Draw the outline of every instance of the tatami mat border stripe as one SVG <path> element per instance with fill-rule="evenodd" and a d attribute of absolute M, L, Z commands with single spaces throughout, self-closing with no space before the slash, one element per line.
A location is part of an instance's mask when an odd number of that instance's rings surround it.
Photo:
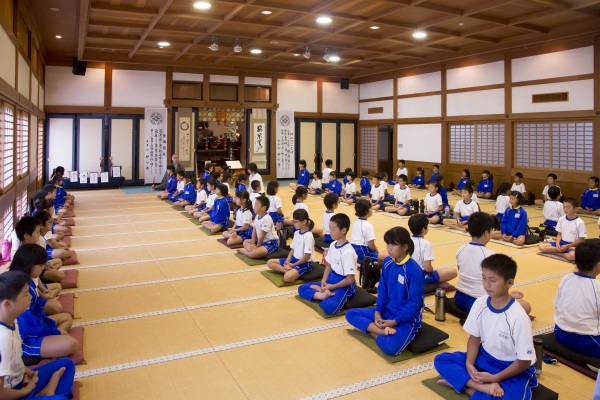
<path fill-rule="evenodd" d="M 272 298 L 295 294 L 297 294 L 297 290 L 291 290 L 282 292 L 256 296 L 226 300 L 224 301 L 174 308 L 143 313 L 133 314 L 128 315 L 75 323 L 73 326 L 86 326 L 112 322 L 116 322 L 121 321 L 140 318 L 169 314 L 206 308 L 246 302 Z"/>
<path fill-rule="evenodd" d="M 239 270 L 219 272 L 189 276 L 185 276 L 181 277 L 158 280 L 147 281 L 116 285 L 83 289 L 75 289 L 71 291 L 65 291 L 65 293 L 81 293 L 97 291 L 116 289 L 122 288 L 142 286 L 156 284 L 173 282 L 204 278 L 237 274 L 242 273 L 253 272 L 266 270 L 269 268 L 263 267 L 258 268 L 252 268 Z"/>
<path fill-rule="evenodd" d="M 124 245 L 118 246 L 102 247 L 98 248 L 74 249 L 79 253 L 90 251 L 106 250 L 126 248 L 140 247 L 158 245 L 179 243 L 183 244 L 187 244 L 195 242 L 199 242 L 215 240 L 221 237 L 219 236 L 211 236 L 207 237 L 203 237 L 194 239 L 186 240 L 169 241 L 165 241 L 149 244 L 143 244 L 145 243 L 137 244 Z"/>
<path fill-rule="evenodd" d="M 95 228 L 113 226 L 120 226 L 128 224 L 133 225 L 148 224 L 148 225 L 160 222 L 175 222 L 184 220 L 182 219 L 176 219 L 170 218 L 172 219 L 158 219 L 150 221 L 129 222 L 113 223 L 109 224 L 87 225 L 77 225 L 73 228 L 77 229 L 77 227 L 88 228 Z M 108 218 L 110 217 L 105 217 Z"/>
<path fill-rule="evenodd" d="M 122 233 L 113 233 L 93 235 L 85 235 L 71 236 L 72 239 L 87 238 L 101 237 L 112 236 L 126 235 L 130 235 L 133 233 L 131 232 L 124 232 Z M 164 229 L 156 230 L 152 230 L 151 233 L 158 232 L 167 232 L 187 230 L 198 230 L 198 226 L 192 226 L 190 227 L 182 228 Z M 75 249 L 75 250 L 80 251 L 82 250 L 79 250 Z"/>
<path fill-rule="evenodd" d="M 267 336 L 213 347 L 209 347 L 175 354 L 141 360 L 133 362 L 119 364 L 77 372 L 75 376 L 76 379 L 129 369 L 183 359 L 197 356 L 240 348 L 270 342 L 300 336 L 342 327 L 350 325 L 345 321 L 341 321 L 335 323 L 327 324 L 314 327 Z"/>
<path fill-rule="evenodd" d="M 532 279 L 520 282 L 515 283 L 512 287 L 516 287 L 528 285 L 534 283 L 550 280 L 564 277 L 566 275 L 572 272 L 573 271 L 566 271 L 568 272 L 563 272 L 554 274 L 552 275 L 539 277 Z"/>
<path fill-rule="evenodd" d="M 104 215 L 100 216 L 87 216 L 78 217 L 76 216 L 72 218 L 78 221 L 93 219 L 106 219 L 122 217 L 135 216 L 158 215 L 171 214 L 175 215 L 176 214 L 180 214 L 181 211 L 178 211 L 170 209 L 166 209 L 165 211 L 156 212 L 142 213 L 131 214 L 127 213 L 127 214 L 116 216 L 108 216 Z"/>

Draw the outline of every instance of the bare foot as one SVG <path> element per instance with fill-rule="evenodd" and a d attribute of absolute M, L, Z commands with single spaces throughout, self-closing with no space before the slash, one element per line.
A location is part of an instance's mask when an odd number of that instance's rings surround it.
<path fill-rule="evenodd" d="M 438 385 L 447 387 L 452 388 L 451 384 L 444 379 L 439 379 L 437 382 Z"/>
<path fill-rule="evenodd" d="M 64 366 L 52 374 L 52 375 L 48 382 L 48 383 L 45 388 L 40 391 L 37 395 L 38 396 L 52 396 L 54 395 L 59 382 L 65 370 Z"/>
<path fill-rule="evenodd" d="M 523 292 L 517 291 L 513 291 L 510 293 L 512 297 L 516 299 L 520 299 L 524 297 L 524 296 Z"/>
<path fill-rule="evenodd" d="M 239 249 L 237 249 L 236 252 L 240 254 L 244 254 L 243 255 L 245 254 L 245 250 Z"/>
<path fill-rule="evenodd" d="M 334 294 L 331 290 L 325 290 L 324 294 L 328 297 L 332 297 Z"/>
<path fill-rule="evenodd" d="M 320 291 L 321 290 L 321 286 L 319 285 L 311 285 L 310 288 L 316 291 Z"/>
<path fill-rule="evenodd" d="M 396 333 L 396 330 L 394 328 L 390 327 L 386 327 L 385 329 L 384 327 L 384 335 L 392 335 Z"/>
<path fill-rule="evenodd" d="M 504 394 L 504 392 L 499 383 L 491 383 L 489 387 L 489 394 L 495 397 L 502 397 Z"/>

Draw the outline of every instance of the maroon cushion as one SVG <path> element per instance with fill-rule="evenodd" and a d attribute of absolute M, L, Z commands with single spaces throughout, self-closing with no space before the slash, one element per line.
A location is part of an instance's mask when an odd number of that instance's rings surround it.
<path fill-rule="evenodd" d="M 73 382 L 72 391 L 73 395 L 72 400 L 79 400 L 80 398 L 80 387 L 82 386 L 81 382 L 77 381 L 75 381 Z"/>
<path fill-rule="evenodd" d="M 64 218 L 63 221 L 64 221 L 66 226 L 74 226 L 75 224 L 74 220 L 70 218 Z"/>
<path fill-rule="evenodd" d="M 70 247 L 71 243 L 71 237 L 67 236 L 64 236 L 62 240 L 61 241 L 68 247 Z"/>
<path fill-rule="evenodd" d="M 79 342 L 79 348 L 74 354 L 69 357 L 76 366 L 84 362 L 83 347 L 83 339 L 84 327 L 74 327 L 69 330 L 68 334 Z"/>
<path fill-rule="evenodd" d="M 75 217 L 75 215 L 73 211 L 66 211 L 63 215 L 64 218 L 71 218 Z"/>
<path fill-rule="evenodd" d="M 74 269 L 70 270 L 66 270 L 64 271 L 65 275 L 65 278 L 60 282 L 63 289 L 77 288 L 77 283 L 78 271 Z"/>
<path fill-rule="evenodd" d="M 62 265 L 65 266 L 78 264 L 78 260 L 76 252 L 74 250 L 70 250 L 69 252 L 70 256 L 69 258 L 62 260 Z"/>
<path fill-rule="evenodd" d="M 61 294 L 58 299 L 58 300 L 62 306 L 63 310 L 62 312 L 66 313 L 74 317 L 74 294 L 72 293 L 68 293 L 66 294 Z"/>

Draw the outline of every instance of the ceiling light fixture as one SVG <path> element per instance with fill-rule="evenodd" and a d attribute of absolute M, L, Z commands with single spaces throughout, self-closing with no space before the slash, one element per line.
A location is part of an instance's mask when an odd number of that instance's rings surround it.
<path fill-rule="evenodd" d="M 197 1 L 199 2 L 195 2 L 193 5 L 194 8 L 203 10 L 210 9 L 212 5 L 209 2 L 205 1 Z"/>
<path fill-rule="evenodd" d="M 303 55 L 304 58 L 306 59 L 310 59 L 311 55 L 310 47 L 308 44 L 305 49 L 305 51 Z"/>
<path fill-rule="evenodd" d="M 458 25 L 460 26 L 464 26 L 464 22 L 459 22 Z"/>
<path fill-rule="evenodd" d="M 326 48 L 324 53 L 323 58 L 326 62 L 329 62 L 330 61 L 330 57 L 328 48 Z"/>
<path fill-rule="evenodd" d="M 422 39 L 427 37 L 427 33 L 422 31 L 417 31 L 412 34 L 413 37 L 418 39 Z"/>
<path fill-rule="evenodd" d="M 53 7 L 51 8 L 50 9 L 50 10 L 55 12 L 59 11 L 59 8 Z"/>
<path fill-rule="evenodd" d="M 300 56 L 300 54 L 298 53 L 294 53 L 293 56 L 296 57 Z"/>
<path fill-rule="evenodd" d="M 170 43 L 165 41 L 162 41 L 157 43 L 160 48 L 169 47 L 170 45 Z"/>
<path fill-rule="evenodd" d="M 241 53 L 242 51 L 242 46 L 241 46 L 239 38 L 236 38 L 235 43 L 233 50 L 236 53 Z"/>
<path fill-rule="evenodd" d="M 258 49 L 252 49 L 250 52 L 253 54 L 261 54 L 262 52 L 262 50 Z"/>
<path fill-rule="evenodd" d="M 55 35 L 55 38 L 60 39 L 62 39 L 62 36 L 60 35 Z"/>
<path fill-rule="evenodd" d="M 331 55 L 333 56 L 330 56 L 329 61 L 334 62 L 338 62 L 340 59 L 340 57 L 335 55 Z"/>
<path fill-rule="evenodd" d="M 271 15 L 272 13 L 272 11 L 268 10 L 265 10 L 261 11 L 261 14 L 266 15 Z"/>
<path fill-rule="evenodd" d="M 316 19 L 317 22 L 321 24 L 328 24 L 332 22 L 332 19 L 329 17 L 325 16 L 321 16 Z"/>
<path fill-rule="evenodd" d="M 380 29 L 380 27 L 375 25 L 373 26 L 371 26 L 370 29 L 375 30 Z"/>
<path fill-rule="evenodd" d="M 219 48 L 218 42 L 216 36 L 214 36 L 213 35 L 211 44 L 208 48 L 213 51 L 217 51 Z"/>

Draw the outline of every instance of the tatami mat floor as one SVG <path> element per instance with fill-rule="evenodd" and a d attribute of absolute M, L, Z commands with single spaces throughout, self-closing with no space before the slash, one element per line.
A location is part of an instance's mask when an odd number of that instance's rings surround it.
<path fill-rule="evenodd" d="M 84 400 L 101 399 L 296 399 L 320 395 L 324 398 L 344 397 L 349 399 L 438 398 L 419 382 L 436 375 L 430 363 L 435 355 L 425 355 L 395 364 L 389 364 L 346 333 L 349 328 L 342 316 L 325 320 L 294 298 L 297 287 L 277 288 L 259 273 L 265 266 L 250 267 L 233 255 L 233 251 L 216 242 L 217 236 L 207 236 L 185 217 L 151 194 L 125 194 L 120 190 L 76 191 L 77 202 L 72 244 L 80 259 L 78 288 L 66 291 L 75 293 L 76 324 L 86 326 L 84 350 L 87 363 L 77 368 Z M 537 256 L 535 248 L 518 249 L 490 242 L 491 250 L 513 256 L 519 264 L 517 284 L 533 307 L 534 330 L 553 325 L 553 298 L 561 276 L 572 269 L 571 264 Z M 545 365 L 540 382 L 559 393 L 561 399 L 583 399 L 591 397 L 594 381 L 562 365 Z M 431 229 L 427 237 L 433 244 L 437 267 L 454 268 L 456 250 L 470 239 L 441 229 Z M 449 345 L 452 350 L 465 350 L 467 336 L 454 317 L 448 315 L 446 323 L 436 322 L 431 314 L 425 314 L 423 319 L 450 334 Z M 393 226 L 407 226 L 407 219 L 391 218 L 377 212 L 372 218 L 379 248 L 384 250 L 383 233 Z M 325 208 L 320 198 L 310 197 L 307 202 L 312 217 L 319 226 Z M 279 192 L 286 215 L 292 212 L 291 193 L 283 186 Z M 594 219 L 585 219 L 589 237 L 598 237 L 598 225 Z M 537 225 L 541 219 L 541 210 L 528 207 L 531 225 Z M 353 208 L 340 205 L 337 212 L 347 213 L 354 219 Z M 481 203 L 483 211 L 493 211 L 494 202 Z M 455 203 L 459 197 L 450 196 L 450 202 Z M 395 374 L 389 383 L 383 378 Z M 433 302 L 433 296 L 428 296 L 425 303 Z M 422 197 L 426 193 L 417 191 L 414 195 Z"/>

